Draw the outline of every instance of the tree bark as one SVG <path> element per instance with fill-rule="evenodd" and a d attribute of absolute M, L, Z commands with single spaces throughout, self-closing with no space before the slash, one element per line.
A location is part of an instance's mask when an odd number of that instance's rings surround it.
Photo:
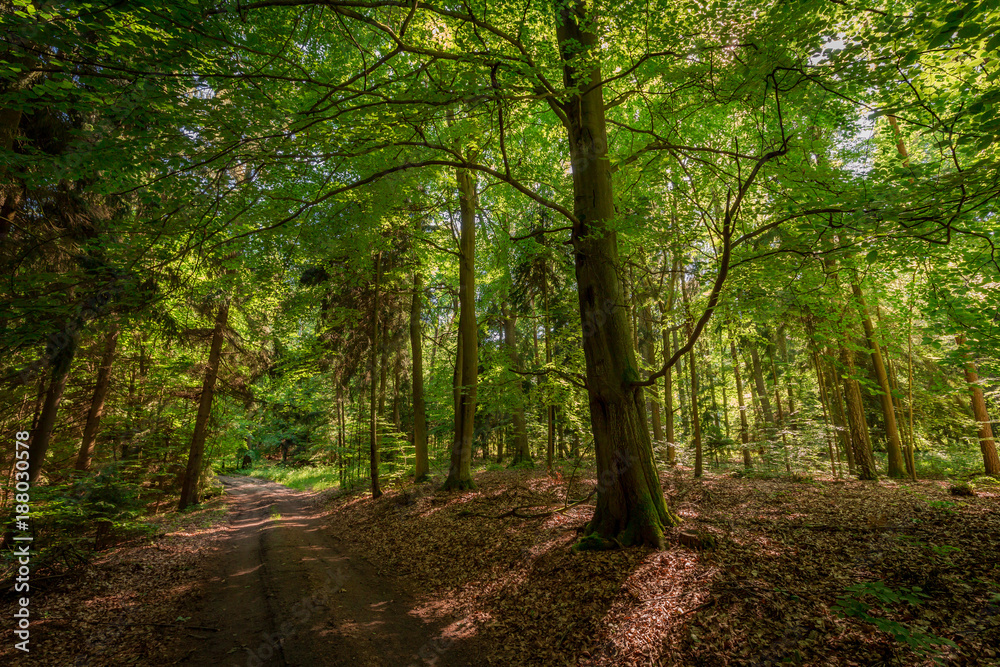
<path fill-rule="evenodd" d="M 117 322 L 112 322 L 105 338 L 105 345 L 98 371 L 94 393 L 84 429 L 80 449 L 75 466 L 76 470 L 84 471 L 89 469 L 101 417 L 102 417 L 106 398 L 110 384 L 111 371 L 117 345 L 119 330 Z"/>
<path fill-rule="evenodd" d="M 780 388 L 773 346 L 768 346 L 770 362 L 772 374 L 773 387 L 775 395 L 775 404 L 777 411 L 777 420 L 776 425 L 781 432 L 782 448 L 785 464 L 786 472 L 791 473 L 791 469 L 787 439 L 785 431 L 785 416 L 783 412 L 780 392 Z"/>
<path fill-rule="evenodd" d="M 51 336 L 48 342 L 46 352 L 50 359 L 50 368 L 49 383 L 37 422 L 32 430 L 29 442 L 29 454 L 28 463 L 29 483 L 34 485 L 39 478 L 54 428 L 59 407 L 79 341 L 79 326 L 67 325 L 65 329 Z"/>
<path fill-rule="evenodd" d="M 680 413 L 683 436 L 685 439 L 690 435 L 691 431 L 689 423 L 688 411 L 684 408 L 688 404 L 687 393 L 685 389 L 685 377 L 684 369 L 686 364 L 683 355 L 678 361 L 676 365 L 677 369 L 677 385 L 679 406 L 677 411 Z M 677 330 L 672 331 L 673 349 L 679 349 Z"/>
<path fill-rule="evenodd" d="M 475 275 L 474 271 L 475 245 L 476 186 L 474 177 L 468 170 L 457 169 L 457 178 L 459 193 L 461 221 L 459 273 L 459 337 L 461 345 L 458 397 L 456 415 L 456 430 L 453 444 L 449 474 L 443 486 L 445 490 L 461 490 L 474 488 L 471 467 L 477 387 L 478 359 L 478 335 L 475 311 Z"/>
<path fill-rule="evenodd" d="M 826 368 L 827 384 L 833 388 L 833 406 L 832 415 L 837 428 L 847 461 L 850 475 L 855 475 L 855 465 L 850 432 L 840 384 L 837 380 L 835 370 L 830 362 Z M 827 359 L 833 359 L 832 350 L 828 349 Z"/>
<path fill-rule="evenodd" d="M 579 51 L 598 53 L 599 41 L 594 31 L 580 28 L 590 20 L 582 3 L 559 8 L 556 28 L 567 89 L 578 90 L 560 109 L 567 129 L 573 178 L 575 218 L 571 238 L 574 254 L 580 312 L 584 325 L 583 346 L 586 365 L 586 381 L 597 463 L 598 485 L 596 509 L 577 548 L 638 545 L 665 546 L 663 529 L 680 521 L 666 506 L 652 454 L 642 389 L 631 383 L 640 379 L 619 276 L 620 266 L 616 231 L 607 224 L 614 218 L 614 202 L 607 151 L 607 140 L 600 65 L 591 65 L 587 71 L 577 69 Z M 598 312 L 603 314 L 600 325 L 594 321 Z"/>
<path fill-rule="evenodd" d="M 776 424 L 769 397 L 764 380 L 761 361 L 757 349 L 756 345 L 752 343 L 748 345 L 752 363 L 753 378 L 756 389 L 757 396 L 763 415 L 767 432 L 767 439 L 773 437 Z"/>
<path fill-rule="evenodd" d="M 846 375 L 843 380 L 844 388 L 844 395 L 847 407 L 847 414 L 851 435 L 851 439 L 855 464 L 859 479 L 866 480 L 876 480 L 877 476 L 863 405 L 859 384 L 855 378 L 856 372 L 853 352 L 842 346 L 840 350 L 841 361 L 846 369 Z"/>
<path fill-rule="evenodd" d="M 382 494 L 379 477 L 380 456 L 377 427 L 378 414 L 377 407 L 378 380 L 376 374 L 380 345 L 384 344 L 380 341 L 379 310 L 379 295 L 382 269 L 381 265 L 382 255 L 381 251 L 376 255 L 374 291 L 372 303 L 371 322 L 370 380 L 369 415 L 369 433 L 370 477 L 372 498 L 377 500 Z M 382 365 L 384 381 L 384 362 Z"/>
<path fill-rule="evenodd" d="M 874 329 L 865 304 L 859 284 L 855 280 L 852 284 L 852 291 L 857 300 L 865 335 L 881 392 L 879 397 L 886 428 L 886 443 L 888 463 L 888 476 L 895 478 L 901 478 L 906 475 L 906 471 L 889 383 L 880 348 L 874 334 Z"/>
<path fill-rule="evenodd" d="M 202 389 L 185 473 L 179 501 L 179 510 L 184 510 L 187 506 L 199 503 L 200 497 L 198 484 L 201 473 L 204 448 L 221 357 L 221 353 L 225 338 L 225 330 L 228 321 L 229 305 L 228 299 L 224 299 L 220 304 L 216 316 L 209 356 Z"/>
<path fill-rule="evenodd" d="M 657 368 L 653 335 L 654 325 L 650 306 L 646 306 L 643 310 L 643 322 L 644 326 L 643 337 L 643 348 L 645 360 L 648 366 L 653 369 Z M 652 399 L 647 401 L 647 406 L 651 413 L 654 446 L 661 446 L 663 442 L 663 429 L 660 412 L 660 406 L 656 398 L 656 385 L 654 385 L 650 392 Z"/>
<path fill-rule="evenodd" d="M 839 451 L 836 458 L 834 452 L 833 441 L 829 429 L 833 422 L 831 418 L 830 401 L 818 352 L 813 347 L 812 354 L 814 365 L 816 372 L 822 410 L 823 414 L 828 450 L 832 471 L 835 476 L 839 477 L 837 466 L 837 458 L 839 458 Z"/>
<path fill-rule="evenodd" d="M 549 321 L 550 317 L 550 308 L 548 292 L 547 265 L 543 262 L 542 280 L 543 314 L 543 325 L 545 340 L 545 359 L 547 366 L 551 367 L 553 359 Z M 551 404 L 550 397 L 547 401 L 546 413 L 547 417 L 547 442 L 546 453 L 547 469 L 551 474 L 553 463 L 555 444 L 555 406 Z M 545 394 L 548 398 L 548 389 Z"/>
<path fill-rule="evenodd" d="M 775 335 L 779 356 L 782 362 L 783 368 L 783 375 L 785 382 L 787 393 L 787 403 L 788 407 L 787 416 L 789 430 L 796 431 L 795 416 L 795 412 L 794 389 L 790 371 L 791 367 L 785 332 L 785 327 L 782 325 L 776 330 Z"/>
<path fill-rule="evenodd" d="M 750 469 L 752 465 L 749 443 L 749 431 L 748 420 L 746 414 L 746 406 L 744 400 L 744 393 L 740 368 L 740 363 L 734 340 L 730 336 L 730 343 L 738 400 L 741 428 L 741 437 L 744 465 L 746 469 Z"/>
<path fill-rule="evenodd" d="M 518 374 L 515 384 L 515 403 L 512 413 L 514 432 L 514 447 L 512 465 L 531 460 L 527 435 L 524 403 L 521 379 Z M 517 372 L 522 370 L 517 346 L 516 323 L 516 316 L 511 313 L 506 306 L 502 306 L 502 313 L 504 320 L 505 344 L 513 369 Z"/>
<path fill-rule="evenodd" d="M 665 436 L 667 444 L 667 452 L 668 464 L 672 466 L 676 464 L 675 425 L 674 416 L 672 368 L 668 368 L 664 376 L 664 416 Z M 665 359 L 670 359 L 669 333 L 665 327 L 662 333 L 663 345 L 663 354 Z"/>
<path fill-rule="evenodd" d="M 701 477 L 703 473 L 703 457 L 699 407 L 698 402 L 699 389 L 697 375 L 697 370 L 695 354 L 696 346 L 692 346 L 689 355 L 689 365 L 691 380 L 691 412 L 693 439 L 695 451 L 695 456 L 694 477 Z"/>
<path fill-rule="evenodd" d="M 1000 473 L 1000 462 L 986 405 L 983 392 L 979 382 L 978 372 L 974 361 L 966 355 L 966 360 L 964 366 L 964 374 L 971 393 L 971 405 L 973 414 L 978 426 L 978 438 L 984 461 L 985 473 L 995 475 Z M 960 349 L 964 344 L 964 336 L 960 334 L 955 339 Z"/>
<path fill-rule="evenodd" d="M 397 347 L 395 358 L 393 373 L 392 419 L 394 427 L 398 433 L 402 431 L 400 404 L 400 395 L 402 364 L 402 356 L 401 352 Z"/>
<path fill-rule="evenodd" d="M 429 467 L 425 402 L 423 380 L 423 373 L 421 311 L 423 286 L 421 273 L 415 272 L 413 278 L 413 292 L 411 302 L 409 329 L 412 361 L 411 380 L 413 408 L 413 439 L 416 457 L 414 479 L 415 483 L 423 481 L 429 473 Z"/>
<path fill-rule="evenodd" d="M 385 418 L 385 405 L 387 389 L 387 373 L 389 349 L 388 340 L 388 317 L 382 319 L 379 350 L 380 354 L 379 365 L 378 409 L 377 413 L 380 418 Z"/>

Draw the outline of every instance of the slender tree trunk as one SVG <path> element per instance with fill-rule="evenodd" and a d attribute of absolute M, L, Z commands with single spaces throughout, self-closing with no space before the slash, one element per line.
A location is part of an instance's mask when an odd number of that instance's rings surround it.
<path fill-rule="evenodd" d="M 833 418 L 837 428 L 847 461 L 850 475 L 855 475 L 855 462 L 851 443 L 852 437 L 850 431 L 840 384 L 837 380 L 836 373 L 832 364 L 827 364 L 826 375 L 828 380 L 827 384 L 833 388 Z M 832 359 L 832 350 L 828 349 L 828 359 Z"/>
<path fill-rule="evenodd" d="M 672 466 L 676 464 L 676 442 L 674 413 L 672 368 L 668 368 L 664 376 L 664 416 L 668 463 Z M 662 331 L 663 345 L 663 354 L 665 359 L 669 359 L 670 355 L 669 335 L 667 329 Z"/>
<path fill-rule="evenodd" d="M 782 448 L 786 470 L 786 472 L 791 473 L 790 459 L 786 434 L 785 431 L 785 417 L 782 408 L 780 392 L 780 384 L 778 378 L 777 369 L 773 347 L 771 347 L 769 356 L 772 374 L 773 385 L 775 396 L 775 403 L 777 410 L 777 422 L 776 424 L 781 432 Z"/>
<path fill-rule="evenodd" d="M 855 280 L 852 284 L 852 291 L 857 300 L 865 335 L 881 392 L 879 397 L 886 428 L 886 443 L 888 463 L 888 476 L 895 478 L 904 477 L 906 473 L 892 399 L 887 375 L 879 345 L 875 337 L 873 326 L 866 307 L 859 284 Z"/>
<path fill-rule="evenodd" d="M 684 370 L 686 365 L 683 356 L 677 361 L 677 372 L 678 378 L 677 382 L 679 405 L 679 410 L 683 435 L 685 439 L 690 436 L 691 430 L 689 423 L 688 411 L 684 408 L 688 403 Z M 675 350 L 679 348 L 677 332 L 676 328 L 673 332 L 673 345 Z"/>
<path fill-rule="evenodd" d="M 50 360 L 49 384 L 37 419 L 31 433 L 28 445 L 29 449 L 28 465 L 29 483 L 33 485 L 38 481 L 55 425 L 58 411 L 70 370 L 79 342 L 79 326 L 68 326 L 63 330 L 51 336 L 48 345 Z"/>
<path fill-rule="evenodd" d="M 68 370 L 52 375 L 38 419 L 36 428 L 32 431 L 29 446 L 29 482 L 33 485 L 37 483 L 55 424 L 57 413 L 69 374 Z"/>
<path fill-rule="evenodd" d="M 345 426 L 343 389 L 342 385 L 338 379 L 336 393 L 337 444 L 338 442 L 337 452 L 338 474 L 339 483 L 341 488 L 345 487 L 346 480 L 345 473 L 346 475 L 345 459 L 347 458 Z"/>
<path fill-rule="evenodd" d="M 512 413 L 514 432 L 514 447 L 512 464 L 517 464 L 523 461 L 530 461 L 531 457 L 527 435 L 527 430 L 521 379 L 519 375 L 515 381 L 515 403 Z M 517 345 L 516 318 L 504 305 L 502 312 L 504 319 L 505 343 L 513 370 L 518 372 L 522 371 Z"/>
<path fill-rule="evenodd" d="M 459 320 L 459 338 L 461 342 L 460 361 L 461 365 L 456 418 L 456 430 L 449 473 L 443 488 L 447 490 L 461 490 L 474 488 L 471 466 L 476 406 L 478 362 L 478 335 L 475 311 L 475 275 L 474 271 L 475 247 L 476 184 L 473 176 L 468 170 L 460 169 L 456 173 L 460 197 L 461 223 L 459 272 L 460 281 L 459 292 L 460 313 Z"/>
<path fill-rule="evenodd" d="M 412 363 L 411 378 L 413 409 L 413 438 L 416 460 L 415 465 L 414 482 L 424 481 L 429 473 L 429 467 L 425 399 L 424 395 L 423 374 L 421 309 L 423 288 L 421 273 L 415 272 L 413 278 L 413 291 L 411 306 L 409 327 Z"/>
<path fill-rule="evenodd" d="M 753 377 L 757 398 L 762 411 L 768 440 L 773 437 L 776 424 L 763 374 L 761 361 L 755 344 L 752 343 L 748 345 L 752 363 Z"/>
<path fill-rule="evenodd" d="M 381 334 L 379 340 L 380 345 L 379 374 L 378 407 L 378 417 L 385 419 L 385 407 L 387 388 L 387 372 L 389 351 L 388 336 L 388 317 L 382 319 Z"/>
<path fill-rule="evenodd" d="M 833 423 L 830 416 L 828 392 L 824 381 L 823 372 L 818 352 L 813 347 L 812 355 L 817 377 L 817 381 L 824 421 L 825 431 L 832 471 L 835 477 L 839 477 L 838 471 L 836 465 L 833 443 L 830 432 L 830 427 Z"/>
<path fill-rule="evenodd" d="M 689 364 L 691 384 L 691 412 L 693 441 L 695 452 L 695 456 L 694 477 L 701 477 L 703 473 L 703 453 L 698 402 L 698 396 L 699 392 L 697 376 L 697 370 L 695 354 L 696 346 L 693 346 L 689 353 Z"/>
<path fill-rule="evenodd" d="M 399 398 L 401 381 L 402 365 L 401 352 L 397 348 L 395 359 L 393 377 L 392 421 L 397 432 L 402 432 L 400 404 Z"/>
<path fill-rule="evenodd" d="M 664 411 L 665 433 L 667 444 L 668 463 L 672 466 L 676 464 L 676 445 L 673 395 L 673 368 L 667 368 L 664 378 Z M 679 273 L 679 258 L 674 257 L 666 303 L 661 302 L 662 334 L 662 348 L 664 363 L 671 357 L 670 335 L 666 326 L 666 319 L 672 310 L 675 300 L 677 277 Z"/>
<path fill-rule="evenodd" d="M 643 339 L 643 348 L 645 360 L 648 366 L 654 370 L 657 366 L 656 361 L 655 348 L 652 335 L 654 327 L 651 308 L 647 305 L 643 311 L 643 322 L 644 326 Z M 663 429 L 660 412 L 660 405 L 656 399 L 657 389 L 655 384 L 650 391 L 652 399 L 647 401 L 647 407 L 651 413 L 654 446 L 662 446 L 663 438 Z"/>
<path fill-rule="evenodd" d="M 543 265 L 543 276 L 541 285 L 543 302 L 543 325 L 545 341 L 545 360 L 547 365 L 551 366 L 553 360 L 550 325 L 550 308 L 548 290 L 548 281 L 546 276 L 547 266 Z M 548 388 L 546 392 L 547 400 L 546 415 L 547 437 L 546 458 L 548 472 L 552 472 L 553 461 L 555 448 L 555 406 L 551 404 L 551 399 L 548 395 Z"/>
<path fill-rule="evenodd" d="M 217 312 L 207 366 L 204 379 L 185 473 L 178 506 L 183 511 L 187 506 L 200 503 L 198 484 L 201 474 L 205 443 L 211 412 L 215 386 L 221 359 L 221 353 L 225 338 L 225 330 L 228 320 L 229 302 L 226 298 L 220 304 Z"/>
<path fill-rule="evenodd" d="M 978 371 L 974 362 L 966 352 L 966 360 L 964 366 L 965 378 L 971 393 L 971 404 L 973 415 L 978 425 L 978 434 L 979 442 L 984 461 L 985 473 L 994 475 L 1000 474 L 1000 462 L 982 389 L 979 383 Z M 960 350 L 964 344 L 964 336 L 960 334 L 955 339 Z"/>
<path fill-rule="evenodd" d="M 909 459 L 909 466 L 913 473 L 913 480 L 916 481 L 915 457 L 914 405 L 913 404 L 913 364 L 912 341 L 912 313 L 909 320 L 908 341 L 908 352 L 907 356 L 908 364 L 908 382 L 907 391 L 908 415 L 910 438 L 907 455 Z"/>
<path fill-rule="evenodd" d="M 787 401 L 788 409 L 787 413 L 788 425 L 789 430 L 796 431 L 795 416 L 794 385 L 792 378 L 791 366 L 784 325 L 777 328 L 776 334 L 775 334 L 779 356 L 782 362 L 783 368 L 783 375 L 785 382 L 787 393 Z"/>
<path fill-rule="evenodd" d="M 877 476 L 860 389 L 856 376 L 854 353 L 841 346 L 841 361 L 847 372 L 844 381 L 844 396 L 846 400 L 848 421 L 850 428 L 854 459 L 859 478 L 863 480 L 876 480 Z"/>
<path fill-rule="evenodd" d="M 736 385 L 738 397 L 738 403 L 741 427 L 741 438 L 743 454 L 743 461 L 746 469 L 750 469 L 752 465 L 749 443 L 749 429 L 744 398 L 744 393 L 740 368 L 740 363 L 734 340 L 730 336 L 730 344 Z"/>
<path fill-rule="evenodd" d="M 701 415 L 698 402 L 699 398 L 699 388 L 697 376 L 696 345 L 692 346 L 688 355 L 688 365 L 690 374 L 692 439 L 695 452 L 694 477 L 701 477 L 703 473 L 703 450 L 701 434 Z M 693 328 L 693 320 L 690 310 L 686 281 L 682 279 L 680 289 L 684 309 L 686 316 L 686 331 L 689 338 L 692 334 Z"/>
<path fill-rule="evenodd" d="M 89 469 L 100 421 L 103 414 L 104 406 L 110 384 L 111 370 L 114 359 L 119 331 L 117 322 L 112 322 L 105 338 L 105 345 L 98 371 L 94 393 L 84 429 L 80 449 L 75 466 L 76 470 L 84 471 Z"/>
<path fill-rule="evenodd" d="M 380 455 L 378 439 L 378 416 L 381 406 L 377 405 L 378 386 L 379 382 L 376 373 L 380 350 L 384 342 L 380 340 L 380 331 L 384 331 L 384 327 L 380 327 L 379 318 L 380 285 L 382 273 L 381 261 L 382 255 L 380 250 L 376 257 L 374 291 L 372 304 L 371 325 L 370 379 L 369 424 L 370 477 L 372 498 L 377 500 L 382 494 L 379 477 Z M 382 380 L 384 380 L 384 361 L 382 367 Z"/>
<path fill-rule="evenodd" d="M 571 236 L 574 253 L 581 320 L 584 324 L 583 344 L 589 402 L 599 480 L 596 511 L 586 527 L 581 549 L 616 544 L 623 546 L 644 544 L 664 548 L 664 528 L 680 523 L 678 517 L 668 510 L 653 459 L 642 389 L 632 383 L 640 379 L 619 276 L 620 266 L 616 232 L 608 224 L 615 215 L 610 169 L 600 66 L 582 72 L 575 67 L 582 60 L 579 51 L 599 53 L 599 40 L 594 32 L 580 28 L 589 22 L 585 7 L 580 4 L 560 7 L 556 30 L 563 62 L 566 87 L 580 90 L 560 107 L 568 133 L 573 178 L 575 218 Z M 596 313 L 605 313 L 603 325 L 595 326 Z"/>

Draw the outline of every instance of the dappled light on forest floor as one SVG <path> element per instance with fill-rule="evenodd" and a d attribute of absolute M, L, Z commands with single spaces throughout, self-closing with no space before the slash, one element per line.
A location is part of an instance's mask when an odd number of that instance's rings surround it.
<path fill-rule="evenodd" d="M 990 653 L 1000 637 L 1000 592 L 996 536 L 1000 531 L 997 493 L 987 490 L 970 499 L 956 500 L 941 482 L 897 483 L 844 482 L 837 480 L 752 480 L 713 476 L 694 481 L 683 471 L 662 474 L 665 492 L 685 521 L 668 534 L 668 548 L 660 552 L 638 549 L 572 554 L 569 549 L 594 507 L 588 504 L 529 520 L 510 513 L 537 514 L 563 508 L 566 488 L 539 471 L 506 471 L 477 475 L 478 491 L 450 495 L 433 490 L 390 492 L 376 502 L 360 495 L 331 504 L 331 528 L 422 590 L 422 609 L 477 618 L 480 632 L 476 639 L 486 664 L 501 665 L 755 665 L 797 661 L 801 664 L 866 665 L 887 661 L 917 665 L 939 654 L 958 664 L 972 664 Z M 878 593 L 880 581 L 893 593 L 914 591 L 916 604 L 877 601 L 862 590 L 852 593 L 847 586 L 868 585 Z M 870 616 L 884 623 L 885 631 L 862 619 L 837 614 L 853 594 L 871 607 Z M 924 647 L 922 656 L 904 643 L 937 636 L 956 645 Z M 693 549 L 678 544 L 681 532 L 700 536 L 700 547 Z M 575 494 L 596 484 L 591 471 L 583 475 Z"/>

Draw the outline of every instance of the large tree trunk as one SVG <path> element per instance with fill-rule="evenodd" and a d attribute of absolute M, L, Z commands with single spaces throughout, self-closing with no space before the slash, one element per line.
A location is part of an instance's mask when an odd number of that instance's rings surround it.
<path fill-rule="evenodd" d="M 599 52 L 598 40 L 594 32 L 581 30 L 580 23 L 589 21 L 582 3 L 559 9 L 556 32 L 564 65 L 564 77 L 567 88 L 580 90 L 562 106 L 570 147 L 576 221 L 571 236 L 574 253 L 580 312 L 584 328 L 583 342 L 590 413 L 594 437 L 598 479 L 597 507 L 578 548 L 643 544 L 664 548 L 663 528 L 678 524 L 680 519 L 667 508 L 654 463 L 647 425 L 642 388 L 631 384 L 640 379 L 619 276 L 617 234 L 607 223 L 614 218 L 614 205 L 607 151 L 607 140 L 600 66 L 584 71 L 577 70 L 577 51 Z M 601 326 L 594 322 L 596 313 L 605 314 Z"/>
<path fill-rule="evenodd" d="M 895 478 L 901 478 L 905 476 L 906 472 L 888 377 L 879 345 L 875 337 L 873 326 L 866 307 L 859 284 L 855 280 L 852 284 L 852 291 L 857 300 L 865 335 L 881 392 L 879 397 L 886 428 L 886 444 L 888 463 L 888 476 Z"/>
<path fill-rule="evenodd" d="M 372 303 L 371 322 L 370 379 L 369 414 L 369 441 L 371 490 L 373 499 L 378 498 L 382 495 L 379 479 L 380 455 L 377 427 L 378 422 L 377 399 L 378 381 L 376 377 L 376 367 L 379 357 L 380 338 L 379 315 L 379 296 L 381 276 L 381 250 L 376 257 L 374 291 Z M 384 362 L 382 366 L 384 372 Z"/>
<path fill-rule="evenodd" d="M 116 349 L 119 332 L 118 323 L 113 321 L 105 338 L 105 345 L 98 371 L 94 393 L 84 429 L 80 449 L 75 466 L 76 470 L 84 471 L 89 469 L 100 421 L 103 414 L 104 405 L 110 384 L 111 371 Z"/>
<path fill-rule="evenodd" d="M 459 272 L 459 294 L 460 314 L 459 318 L 460 364 L 459 380 L 455 421 L 455 431 L 449 473 L 443 488 L 447 490 L 461 490 L 474 488 L 471 470 L 471 465 L 476 405 L 478 362 L 478 335 L 475 311 L 475 275 L 474 271 L 476 191 L 475 179 L 468 170 L 458 169 L 457 176 L 460 199 L 461 226 Z"/>
<path fill-rule="evenodd" d="M 844 388 L 844 395 L 847 406 L 847 414 L 851 435 L 854 458 L 859 478 L 863 480 L 876 480 L 877 476 L 859 384 L 855 378 L 856 372 L 853 352 L 841 346 L 840 353 L 842 363 L 846 369 L 846 375 L 843 380 Z"/>
<path fill-rule="evenodd" d="M 744 399 L 744 393 L 742 379 L 740 371 L 740 362 L 734 340 L 730 336 L 730 343 L 738 400 L 741 428 L 741 438 L 743 454 L 743 461 L 746 469 L 752 468 L 752 464 L 749 443 L 749 428 Z"/>
<path fill-rule="evenodd" d="M 412 363 L 411 377 L 413 409 L 413 440 L 416 458 L 414 478 L 415 482 L 423 481 L 429 473 L 429 467 L 425 402 L 423 382 L 421 314 L 422 296 L 422 275 L 415 271 L 413 278 L 413 293 L 411 303 L 409 327 Z"/>
<path fill-rule="evenodd" d="M 516 388 L 515 393 L 515 405 L 513 409 L 514 447 L 512 465 L 531 460 L 526 428 L 526 421 L 520 375 L 518 376 L 514 384 Z M 505 343 L 514 371 L 522 371 L 517 347 L 516 326 L 516 317 L 504 306 L 502 311 L 505 336 Z"/>
<path fill-rule="evenodd" d="M 971 405 L 974 417 L 978 425 L 978 435 L 986 474 L 1000 474 L 1000 462 L 982 389 L 979 383 L 978 371 L 973 360 L 967 358 L 964 367 L 965 378 L 971 392 Z M 959 348 L 963 346 L 964 338 L 961 334 L 955 337 Z"/>
<path fill-rule="evenodd" d="M 211 346 L 190 447 L 187 465 L 183 481 L 178 509 L 183 510 L 188 506 L 199 502 L 199 493 L 198 484 L 201 472 L 205 443 L 221 356 L 228 319 L 229 301 L 224 299 L 217 311 Z"/>

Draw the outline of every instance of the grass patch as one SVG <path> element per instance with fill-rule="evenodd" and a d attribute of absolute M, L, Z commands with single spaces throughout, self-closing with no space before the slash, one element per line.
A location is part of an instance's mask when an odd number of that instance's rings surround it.
<path fill-rule="evenodd" d="M 314 466 L 292 467 L 277 464 L 268 466 L 258 466 L 247 472 L 249 476 L 270 480 L 300 491 L 320 491 L 339 486 L 338 475 L 338 470 L 336 466 Z"/>

